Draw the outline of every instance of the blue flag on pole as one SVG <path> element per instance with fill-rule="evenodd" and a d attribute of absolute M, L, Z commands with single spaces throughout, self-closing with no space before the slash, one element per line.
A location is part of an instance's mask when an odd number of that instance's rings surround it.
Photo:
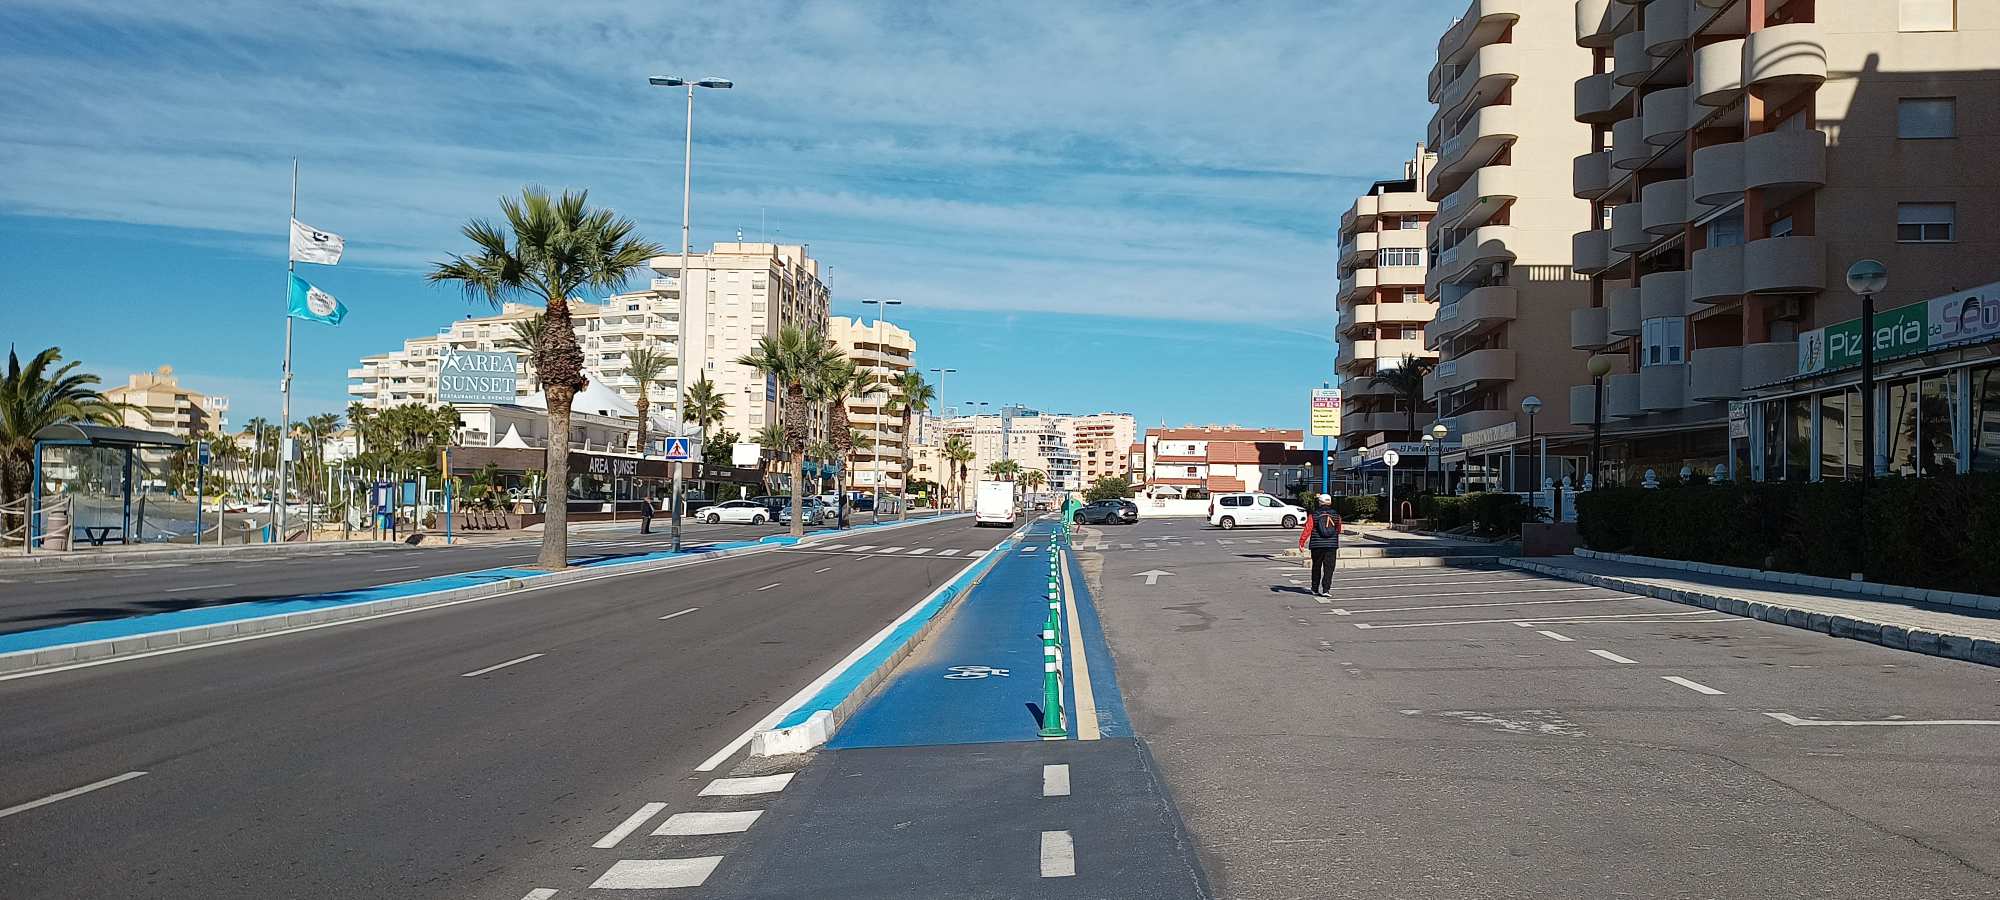
<path fill-rule="evenodd" d="M 347 313 L 346 307 L 330 294 L 312 285 L 295 274 L 291 274 L 289 285 L 289 317 L 333 325 L 338 325 Z"/>

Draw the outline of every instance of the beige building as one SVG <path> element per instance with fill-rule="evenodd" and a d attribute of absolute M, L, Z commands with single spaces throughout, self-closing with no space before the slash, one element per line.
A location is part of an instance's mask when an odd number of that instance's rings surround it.
<path fill-rule="evenodd" d="M 1591 208 L 1571 192 L 1572 159 L 1591 148 L 1592 129 L 1574 119 L 1565 102 L 1579 79 L 1591 73 L 1591 55 L 1575 45 L 1575 0 L 1474 0 L 1438 42 L 1438 57 L 1429 77 L 1429 95 L 1436 106 L 1426 142 L 1438 155 L 1424 182 L 1427 197 L 1439 205 L 1431 224 L 1426 293 L 1439 307 L 1424 339 L 1440 358 L 1425 387 L 1448 431 L 1446 440 L 1464 445 L 1443 460 L 1475 483 L 1512 488 L 1514 453 L 1528 445 L 1528 422 L 1521 402 L 1532 394 L 1543 403 L 1538 426 L 1567 422 L 1569 389 L 1587 356 L 1564 341 L 1572 309 L 1590 305 L 1589 283 L 1571 273 L 1572 236 Z"/>
<path fill-rule="evenodd" d="M 1428 229 L 1438 206 L 1422 190 L 1436 157 L 1420 145 L 1399 179 L 1378 181 L 1343 214 L 1340 221 L 1338 319 L 1336 366 L 1342 377 L 1341 448 L 1351 448 L 1382 440 L 1415 440 L 1409 431 L 1409 400 L 1374 377 L 1402 364 L 1406 358 L 1434 360 L 1438 354 L 1426 344 L 1426 328 L 1436 315 L 1437 307 L 1426 291 Z M 1427 427 L 1435 418 L 1433 403 L 1421 403 L 1418 428 Z"/>
<path fill-rule="evenodd" d="M 870 490 L 878 486 L 887 493 L 903 490 L 902 465 L 912 441 L 903 432 L 903 417 L 891 406 L 896 394 L 886 383 L 879 391 L 866 396 L 851 398 L 846 405 L 851 428 L 861 433 L 871 447 L 855 449 L 852 487 L 858 490 Z M 908 331 L 880 320 L 870 322 L 836 316 L 829 319 L 828 337 L 855 363 L 884 382 L 890 382 L 912 369 L 917 344 Z M 917 430 L 919 413 L 912 416 L 911 431 Z"/>
<path fill-rule="evenodd" d="M 228 398 L 208 395 L 180 386 L 171 366 L 163 365 L 157 371 L 130 375 L 126 385 L 107 389 L 103 393 L 109 401 L 126 405 L 122 423 L 127 427 L 166 432 L 186 437 L 206 432 L 221 433 L 227 429 Z"/>
<path fill-rule="evenodd" d="M 1576 84 L 1574 115 L 1592 129 L 1592 150 L 1574 159 L 1574 194 L 1592 204 L 1575 239 L 1574 268 L 1591 279 L 1592 304 L 1571 319 L 1571 346 L 1606 354 L 1614 364 L 1603 388 L 1606 479 L 1618 483 L 1727 466 L 1731 475 L 1796 480 L 1858 476 L 1862 462 L 1857 363 L 1860 301 L 1844 284 L 1849 265 L 1867 257 L 1887 264 L 1889 285 L 1877 298 L 1877 470 L 1911 475 L 2000 468 L 2000 395 L 1993 340 L 2000 337 L 2000 185 L 1990 158 L 2000 120 L 2000 89 L 1992 60 L 2000 47 L 2000 5 L 1970 0 L 1651 0 L 1585 0 L 1577 4 L 1576 42 L 1590 55 L 1593 73 Z M 1587 373 L 1572 368 L 1570 423 L 1591 424 L 1596 396 Z M 1749 400 L 1733 427 L 1729 402 Z"/>
<path fill-rule="evenodd" d="M 1299 468 L 1317 453 L 1294 457 L 1303 452 L 1304 433 L 1297 429 L 1244 428 L 1233 426 L 1185 426 L 1178 428 L 1148 429 L 1144 438 L 1143 483 L 1146 497 L 1206 498 L 1214 492 L 1268 491 L 1286 493 L 1291 483 L 1303 478 Z"/>
<path fill-rule="evenodd" d="M 1053 414 L 1019 406 L 1008 406 L 999 414 L 947 417 L 936 422 L 937 445 L 950 435 L 964 435 L 977 456 L 968 466 L 969 478 L 979 480 L 989 465 L 1002 459 L 1010 459 L 1024 468 L 1044 472 L 1047 491 L 1081 491 L 1101 475 L 1128 473 L 1133 462 L 1129 449 L 1136 431 L 1136 422 L 1129 413 Z M 920 455 L 920 465 L 929 460 Z"/>
<path fill-rule="evenodd" d="M 1065 433 L 1078 462 L 1078 483 L 1080 488 L 1087 488 L 1101 478 L 1108 477 L 1131 478 L 1135 465 L 1130 449 L 1137 438 L 1136 420 L 1132 415 L 1121 413 L 1100 413 L 1090 415 L 1063 417 L 1058 427 Z"/>

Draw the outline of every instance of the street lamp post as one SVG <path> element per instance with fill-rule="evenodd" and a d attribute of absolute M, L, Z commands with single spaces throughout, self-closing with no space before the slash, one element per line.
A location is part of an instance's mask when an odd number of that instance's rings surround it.
<path fill-rule="evenodd" d="M 1846 285 L 1861 298 L 1860 332 L 1861 336 L 1860 384 L 1862 444 L 1864 466 L 1860 482 L 1860 509 L 1859 550 L 1860 570 L 1852 576 L 1857 580 L 1865 578 L 1868 549 L 1868 498 L 1876 470 L 1875 435 L 1874 342 L 1874 296 L 1887 288 L 1888 272 L 1884 264 L 1875 259 L 1863 259 L 1853 264 L 1846 273 Z"/>
<path fill-rule="evenodd" d="M 1530 506 L 1534 505 L 1542 477 L 1540 456 L 1537 452 L 1535 418 L 1543 404 L 1537 395 L 1531 394 L 1521 399 L 1521 408 L 1528 418 L 1528 451 L 1533 461 L 1532 471 L 1533 475 L 1530 481 Z"/>
<path fill-rule="evenodd" d="M 1594 489 L 1601 484 L 1601 444 L 1604 410 L 1603 392 L 1605 376 L 1609 374 L 1614 362 L 1607 356 L 1599 354 L 1591 356 L 1587 366 L 1593 377 L 1594 397 L 1593 433 L 1590 454 L 1590 486 Z"/>
<path fill-rule="evenodd" d="M 1437 456 L 1437 471 L 1438 493 L 1448 493 L 1448 480 L 1442 465 L 1442 455 L 1445 438 L 1449 431 L 1449 427 L 1440 421 L 1434 423 L 1429 432 L 1434 439 Z"/>
<path fill-rule="evenodd" d="M 878 306 L 874 329 L 875 349 L 882 372 L 887 372 L 886 355 L 883 348 L 881 328 L 887 305 L 901 305 L 902 301 L 894 299 L 863 299 L 863 305 L 872 304 Z M 871 509 L 874 521 L 880 523 L 880 489 L 883 472 L 879 437 L 871 450 L 874 473 L 873 477 Z M 881 433 L 880 421 L 884 408 L 877 406 L 877 434 Z M 904 452 L 909 453 L 909 438 L 903 434 Z M 907 506 L 907 484 L 902 491 L 903 504 Z M 843 497 L 840 502 L 844 504 L 847 500 Z"/>
<path fill-rule="evenodd" d="M 958 370 L 951 368 L 933 368 L 929 370 L 937 376 L 935 388 L 933 392 L 932 407 L 929 411 L 935 416 L 943 411 L 941 406 L 944 389 L 944 377 L 949 374 L 955 374 Z M 941 511 L 944 497 L 940 496 L 933 504 L 934 510 Z M 923 434 L 923 421 L 919 419 L 919 433 Z M 909 442 L 906 438 L 906 452 L 911 452 Z M 906 493 L 909 485 L 905 483 Z M 939 493 L 942 494 L 941 483 Z"/>
<path fill-rule="evenodd" d="M 677 76 L 650 76 L 649 85 L 665 87 L 684 87 L 686 91 L 686 122 L 684 141 L 683 211 L 681 227 L 681 261 L 678 279 L 678 294 L 676 402 L 676 416 L 679 421 L 678 431 L 684 432 L 686 424 L 686 382 L 688 339 L 688 295 L 690 255 L 690 216 L 693 107 L 696 88 L 728 89 L 733 87 L 733 81 L 712 77 L 691 81 Z M 684 468 L 691 463 L 677 461 L 674 465 L 670 541 L 672 552 L 682 551 L 682 527 L 684 498 Z M 705 441 L 705 427 L 700 438 Z"/>
<path fill-rule="evenodd" d="M 1432 462 L 1436 440 L 1428 431 L 1424 431 L 1420 437 L 1426 467 L 1425 474 L 1425 490 L 1433 493 L 1435 484 L 1432 472 Z"/>

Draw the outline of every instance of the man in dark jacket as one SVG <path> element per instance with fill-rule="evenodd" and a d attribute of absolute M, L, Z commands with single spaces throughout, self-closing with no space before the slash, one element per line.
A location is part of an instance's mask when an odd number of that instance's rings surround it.
<path fill-rule="evenodd" d="M 642 497 L 639 510 L 641 521 L 640 534 L 651 534 L 651 528 L 655 513 L 653 503 L 650 497 Z"/>
<path fill-rule="evenodd" d="M 1339 547 L 1342 520 L 1333 510 L 1332 497 L 1322 494 L 1317 497 L 1316 508 L 1307 518 L 1300 537 L 1300 547 L 1310 554 L 1312 594 L 1323 597 L 1329 595 Z"/>

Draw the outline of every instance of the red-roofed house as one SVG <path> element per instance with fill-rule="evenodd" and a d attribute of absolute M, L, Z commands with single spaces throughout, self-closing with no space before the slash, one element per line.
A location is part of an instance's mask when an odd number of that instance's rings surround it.
<path fill-rule="evenodd" d="M 1288 494 L 1294 484 L 1308 479 L 1319 456 L 1303 451 L 1303 432 L 1298 429 L 1257 429 L 1212 426 L 1148 429 L 1139 470 L 1147 496 L 1199 499 L 1217 492 L 1262 491 L 1278 494 Z"/>

